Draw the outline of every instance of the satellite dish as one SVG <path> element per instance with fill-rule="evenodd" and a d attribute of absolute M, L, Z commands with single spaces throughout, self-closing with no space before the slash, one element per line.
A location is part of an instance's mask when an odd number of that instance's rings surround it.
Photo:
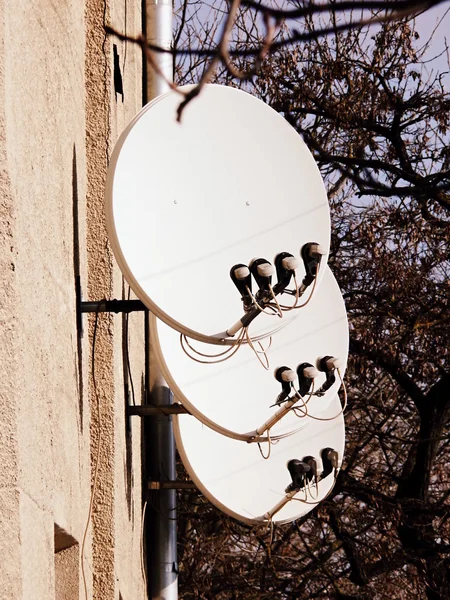
<path fill-rule="evenodd" d="M 247 444 L 225 437 L 206 427 L 190 415 L 177 415 L 174 419 L 174 431 L 177 448 L 187 471 L 198 488 L 211 502 L 228 515 L 249 524 L 266 521 L 272 518 L 273 522 L 286 523 L 299 518 L 313 509 L 329 492 L 334 484 L 337 471 L 330 466 L 328 474 L 315 486 L 314 481 L 310 482 L 306 497 L 304 488 L 293 494 L 297 500 L 286 501 L 286 489 L 293 481 L 287 468 L 287 462 L 293 460 L 301 461 L 307 456 L 312 456 L 317 462 L 319 477 L 324 465 L 321 455 L 325 449 L 330 448 L 337 452 L 338 464 L 342 461 L 345 438 L 344 421 L 342 413 L 339 418 L 326 422 L 314 421 L 306 428 L 272 446 L 271 454 L 268 460 L 263 459 L 256 444 Z M 335 396 L 323 415 L 331 416 L 340 410 L 340 401 Z M 305 498 L 310 504 L 298 501 Z"/>
<path fill-rule="evenodd" d="M 206 364 L 195 362 L 185 354 L 180 344 L 179 334 L 153 316 L 151 325 L 151 345 L 163 375 L 176 398 L 200 421 L 223 435 L 246 441 L 284 405 L 274 406 L 283 388 L 281 383 L 274 376 L 274 370 L 286 366 L 297 375 L 297 368 L 306 362 L 315 367 L 320 357 L 331 356 L 339 358 L 341 363 L 339 370 L 343 378 L 348 356 L 348 324 L 345 307 L 340 290 L 330 270 L 327 266 L 324 270 L 323 281 L 312 302 L 299 312 L 299 316 L 290 325 L 274 335 L 271 346 L 266 353 L 271 365 L 269 370 L 264 369 L 249 346 L 243 346 L 227 361 L 215 364 Z M 307 406 L 308 414 L 317 417 L 322 417 L 342 383 L 337 375 L 336 380 L 322 396 L 311 396 Z M 309 416 L 303 417 L 290 410 L 271 430 L 272 436 L 281 435 L 309 425 L 314 420 Z M 328 380 L 326 372 L 318 372 L 314 378 L 314 384 L 305 395 L 312 391 L 318 392 Z M 211 350 L 211 346 L 197 342 L 196 347 L 204 354 Z M 298 388 L 300 383 L 297 379 L 294 384 Z M 340 408 L 334 413 L 339 414 Z"/>
<path fill-rule="evenodd" d="M 185 108 L 181 124 L 176 121 L 176 112 L 180 102 L 180 95 L 172 91 L 159 97 L 142 109 L 121 135 L 111 157 L 106 186 L 106 220 L 110 242 L 119 266 L 133 290 L 152 312 L 169 326 L 193 339 L 213 344 L 233 344 L 232 326 L 245 315 L 238 282 L 229 275 L 233 267 L 251 267 L 252 292 L 254 296 L 267 272 L 267 263 L 251 263 L 252 259 L 262 259 L 274 265 L 275 256 L 291 256 L 300 263 L 296 270 L 299 285 L 307 274 L 300 252 L 311 242 L 318 244 L 324 253 L 322 264 L 326 264 L 330 238 L 329 208 L 325 188 L 316 163 L 300 136 L 279 114 L 259 100 L 244 92 L 224 86 L 207 85 L 199 96 Z M 252 339 L 260 339 L 277 331 L 298 315 L 301 309 L 282 313 L 259 314 L 252 323 Z M 286 305 L 293 297 L 283 293 L 278 296 Z M 316 284 L 316 292 L 324 269 L 319 267 Z M 311 293 L 311 285 L 304 297 Z"/>

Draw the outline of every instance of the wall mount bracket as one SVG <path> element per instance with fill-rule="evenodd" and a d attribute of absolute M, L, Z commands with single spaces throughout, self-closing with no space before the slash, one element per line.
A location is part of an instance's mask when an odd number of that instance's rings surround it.
<path fill-rule="evenodd" d="M 148 485 L 148 490 L 155 491 L 171 489 L 177 489 L 181 490 L 183 489 L 187 490 L 192 489 L 194 490 L 197 489 L 196 485 L 191 481 L 179 481 L 175 480 L 163 481 L 155 481 L 149 480 Z"/>
<path fill-rule="evenodd" d="M 130 405 L 128 408 L 128 414 L 131 416 L 138 416 L 142 417 L 164 415 L 162 416 L 167 416 L 175 414 L 191 414 L 184 406 L 178 403 L 176 403 L 169 405 L 165 406 L 147 405 Z"/>
<path fill-rule="evenodd" d="M 148 309 L 143 302 L 137 299 L 121 300 L 114 299 L 110 300 L 105 299 L 97 301 L 82 301 L 81 280 L 80 276 L 76 276 L 75 281 L 76 306 L 77 329 L 81 336 L 83 332 L 82 315 L 85 313 L 98 313 L 111 312 L 116 314 L 123 313 L 127 313 L 139 311 L 147 311 Z"/>

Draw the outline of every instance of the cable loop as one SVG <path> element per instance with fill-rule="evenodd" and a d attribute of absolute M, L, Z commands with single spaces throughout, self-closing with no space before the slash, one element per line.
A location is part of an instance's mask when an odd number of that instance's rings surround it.
<path fill-rule="evenodd" d="M 266 351 L 270 348 L 271 342 L 271 337 L 270 342 L 268 348 L 264 349 L 261 342 L 257 342 L 262 350 L 260 352 L 256 350 L 250 337 L 248 332 L 248 328 L 244 328 L 247 343 L 253 351 L 258 360 L 265 370 L 269 370 L 270 366 L 269 360 L 267 356 Z M 265 361 L 261 360 L 260 354 L 264 354 Z"/>
<path fill-rule="evenodd" d="M 317 417 L 310 414 L 307 415 L 312 419 L 320 421 L 331 421 L 336 419 L 342 415 L 345 411 L 347 407 L 348 398 L 346 386 L 340 371 L 341 370 L 337 369 L 338 374 L 340 379 L 343 391 L 344 397 L 344 403 L 340 412 L 336 415 L 332 417 L 327 418 Z"/>
<path fill-rule="evenodd" d="M 267 455 L 264 454 L 262 449 L 261 446 L 261 442 L 257 442 L 258 447 L 261 455 L 264 460 L 266 460 L 270 458 L 271 452 L 271 448 L 272 442 L 270 434 L 270 428 L 267 432 L 268 451 Z"/>
<path fill-rule="evenodd" d="M 239 336 L 233 344 L 224 351 L 216 354 L 206 354 L 199 351 L 192 346 L 185 334 L 180 334 L 180 343 L 184 352 L 188 357 L 196 362 L 203 364 L 215 364 L 223 362 L 232 357 L 239 349 L 245 337 L 246 328 L 243 328 Z M 191 355 L 186 349 L 185 344 L 189 347 L 191 351 L 201 357 L 214 359 L 218 357 L 225 357 L 214 360 L 202 360 Z"/>

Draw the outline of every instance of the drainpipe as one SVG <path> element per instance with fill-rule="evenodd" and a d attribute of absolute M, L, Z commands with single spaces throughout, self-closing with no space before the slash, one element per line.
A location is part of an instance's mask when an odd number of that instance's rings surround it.
<path fill-rule="evenodd" d="M 151 491 L 148 505 L 147 556 L 149 587 L 149 597 L 153 600 L 178 600 L 178 578 L 176 520 L 176 489 L 158 489 Z M 148 417 L 145 435 L 146 446 L 147 474 L 153 482 L 173 481 L 176 479 L 175 449 L 171 416 L 161 415 Z M 172 0 L 146 0 L 143 7 L 145 34 L 148 43 L 170 50 L 172 42 Z M 159 370 L 149 343 L 149 329 L 151 320 L 146 318 L 147 357 L 148 381 L 150 393 L 149 403 L 158 406 L 165 406 L 173 402 L 172 394 Z M 144 67 L 144 98 L 147 103 L 170 89 L 168 83 L 150 67 L 147 63 Z M 154 52 L 152 56 L 167 81 L 172 81 L 172 54 Z"/>
<path fill-rule="evenodd" d="M 167 50 L 171 49 L 173 34 L 172 0 L 145 0 L 145 31 L 146 39 L 149 44 L 156 45 Z M 164 78 L 160 77 L 148 64 L 144 70 L 146 96 L 145 100 L 148 102 L 160 95 L 167 92 L 170 88 L 168 84 L 165 80 L 172 82 L 173 68 L 172 55 L 169 53 L 160 53 L 154 52 L 152 56 L 161 72 L 164 74 Z"/>

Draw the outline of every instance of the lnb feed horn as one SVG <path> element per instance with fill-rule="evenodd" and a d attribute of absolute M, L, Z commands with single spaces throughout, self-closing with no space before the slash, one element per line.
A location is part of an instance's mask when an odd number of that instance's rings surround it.
<path fill-rule="evenodd" d="M 293 386 L 293 382 L 297 379 L 297 375 L 293 370 L 286 366 L 282 366 L 277 368 L 274 373 L 275 379 L 281 383 L 284 392 L 289 393 Z"/>
<path fill-rule="evenodd" d="M 299 490 L 305 487 L 305 480 L 307 475 L 311 470 L 310 465 L 300 460 L 296 459 L 293 459 L 287 462 L 287 467 L 292 479 L 292 483 L 288 487 L 286 491 Z"/>
<path fill-rule="evenodd" d="M 248 307 L 252 305 L 252 299 L 251 295 L 252 289 L 252 280 L 250 271 L 247 265 L 241 264 L 236 264 L 231 268 L 230 273 L 230 277 L 240 293 L 245 307 Z"/>
<path fill-rule="evenodd" d="M 319 359 L 319 364 L 318 368 L 323 372 L 327 372 L 342 368 L 342 361 L 338 358 L 331 356 L 326 356 Z"/>
<path fill-rule="evenodd" d="M 276 293 L 282 293 L 290 283 L 293 276 L 300 263 L 298 259 L 288 252 L 283 252 L 276 255 L 274 262 L 277 275 Z"/>
<path fill-rule="evenodd" d="M 323 395 L 326 391 L 332 387 L 336 380 L 335 370 L 340 368 L 341 362 L 338 358 L 331 356 L 325 356 L 318 359 L 317 364 L 319 371 L 325 372 L 325 381 L 317 392 L 319 395 Z"/>
<path fill-rule="evenodd" d="M 321 457 L 323 468 L 321 479 L 323 479 L 331 474 L 332 472 L 337 470 L 339 466 L 339 456 L 337 451 L 330 447 L 327 447 L 321 450 Z"/>
<path fill-rule="evenodd" d="M 293 382 L 297 379 L 297 375 L 293 370 L 286 366 L 282 366 L 277 368 L 274 372 L 274 376 L 276 380 L 280 382 L 282 387 L 282 392 L 278 396 L 275 403 L 277 405 L 279 405 L 286 401 L 290 399 L 292 389 L 294 389 Z"/>
<path fill-rule="evenodd" d="M 306 473 L 306 478 L 307 482 L 313 481 L 311 480 L 317 481 L 318 477 L 318 467 L 316 459 L 312 456 L 305 456 L 302 460 L 302 462 L 310 466 L 310 471 Z"/>
<path fill-rule="evenodd" d="M 272 277 L 275 272 L 275 269 L 271 263 L 267 260 L 263 258 L 259 258 L 251 261 L 249 268 L 260 290 L 265 292 L 269 292 L 272 281 Z"/>
<path fill-rule="evenodd" d="M 309 242 L 301 247 L 301 256 L 304 264 L 305 272 L 305 276 L 303 280 L 303 286 L 308 287 L 314 280 L 317 274 L 317 270 L 323 256 L 326 252 L 322 246 L 316 242 Z"/>
<path fill-rule="evenodd" d="M 299 382 L 299 392 L 302 397 L 308 394 L 311 388 L 314 378 L 320 373 L 311 363 L 305 362 L 300 364 L 297 368 L 297 374 Z"/>

